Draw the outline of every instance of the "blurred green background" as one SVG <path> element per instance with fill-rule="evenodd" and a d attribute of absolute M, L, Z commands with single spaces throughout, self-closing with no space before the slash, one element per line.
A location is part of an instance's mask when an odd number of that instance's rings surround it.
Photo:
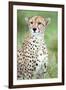
<path fill-rule="evenodd" d="M 47 45 L 49 57 L 48 64 L 48 71 L 46 76 L 44 77 L 47 78 L 56 78 L 58 75 L 58 55 L 57 57 L 58 51 L 58 40 L 57 42 L 58 34 L 58 25 L 57 27 L 58 23 L 58 20 L 57 22 L 58 18 L 58 13 L 57 12 L 49 11 L 38 11 L 32 10 L 34 11 L 30 10 L 17 10 L 17 47 L 21 47 L 23 42 L 24 42 L 24 39 L 29 30 L 25 20 L 25 17 L 40 16 L 47 17 L 51 18 L 51 22 L 50 23 L 46 29 L 45 34 L 45 41 Z"/>

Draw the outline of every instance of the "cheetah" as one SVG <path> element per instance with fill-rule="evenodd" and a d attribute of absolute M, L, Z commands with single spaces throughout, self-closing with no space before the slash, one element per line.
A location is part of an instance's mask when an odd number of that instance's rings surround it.
<path fill-rule="evenodd" d="M 27 24 L 28 24 L 29 30 L 29 34 L 25 39 L 23 45 L 22 43 L 22 47 L 17 49 L 17 79 L 42 79 L 44 78 L 44 74 L 47 72 L 48 62 L 48 52 L 46 44 L 44 38 L 44 33 L 45 29 L 48 25 L 50 21 L 50 18 L 48 18 L 40 16 L 33 16 L 29 18 L 27 18 L 25 19 Z"/>

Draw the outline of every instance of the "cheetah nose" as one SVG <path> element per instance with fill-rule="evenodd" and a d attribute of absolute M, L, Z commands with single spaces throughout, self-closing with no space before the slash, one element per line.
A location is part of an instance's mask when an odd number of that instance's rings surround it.
<path fill-rule="evenodd" d="M 34 33 L 36 30 L 36 28 L 33 28 Z"/>

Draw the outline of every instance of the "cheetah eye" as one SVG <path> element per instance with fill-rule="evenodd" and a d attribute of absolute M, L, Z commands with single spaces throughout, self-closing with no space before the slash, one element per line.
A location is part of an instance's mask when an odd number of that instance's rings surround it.
<path fill-rule="evenodd" d="M 33 24 L 33 22 L 29 22 L 32 24 Z"/>
<path fill-rule="evenodd" d="M 40 23 L 42 22 L 38 22 L 38 25 L 42 24 Z"/>

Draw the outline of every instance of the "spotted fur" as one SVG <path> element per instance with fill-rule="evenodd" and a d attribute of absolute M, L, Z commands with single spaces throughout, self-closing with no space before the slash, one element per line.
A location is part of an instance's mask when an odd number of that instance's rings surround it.
<path fill-rule="evenodd" d="M 31 35 L 27 38 L 25 40 L 22 46 L 22 47 L 17 50 L 17 79 L 40 79 L 44 78 L 44 74 L 47 72 L 48 60 L 48 51 L 44 40 L 44 36 L 42 36 L 43 34 L 40 35 L 40 32 L 39 35 L 34 34 L 36 35 L 34 35 L 32 32 L 31 34 L 33 35 Z"/>

